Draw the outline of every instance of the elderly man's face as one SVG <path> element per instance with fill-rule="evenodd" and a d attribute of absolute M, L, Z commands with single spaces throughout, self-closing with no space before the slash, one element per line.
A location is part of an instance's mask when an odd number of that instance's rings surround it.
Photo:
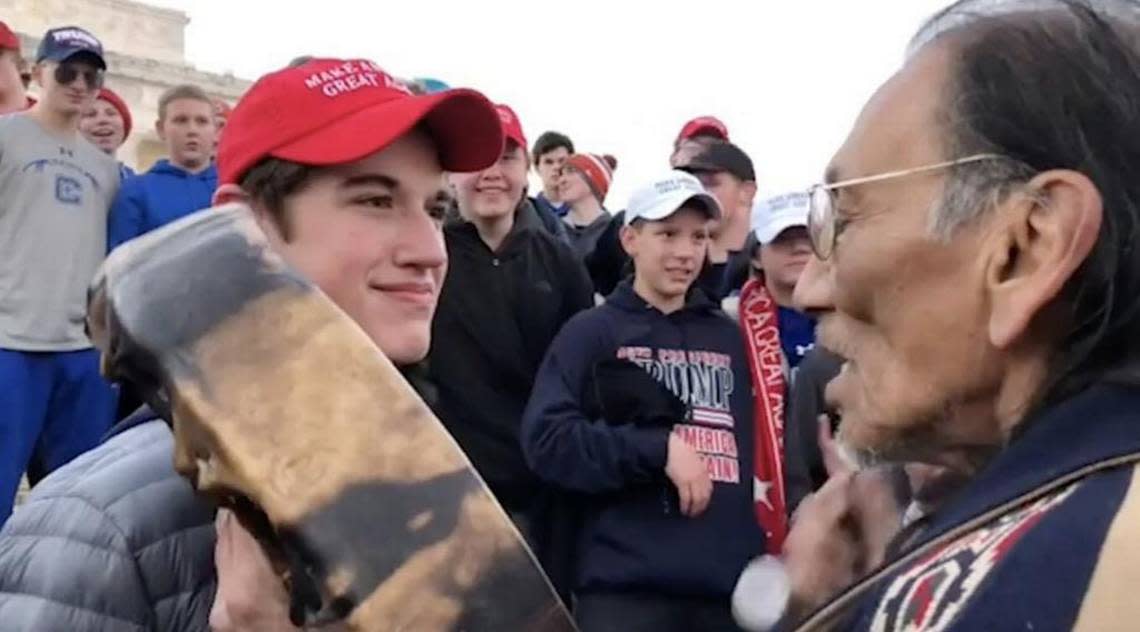
<path fill-rule="evenodd" d="M 840 441 L 863 456 L 894 460 L 933 459 L 946 452 L 972 450 L 1001 441 L 992 422 L 992 405 L 1000 364 L 986 337 L 985 268 L 977 256 L 986 234 L 986 219 L 960 228 L 948 242 L 930 236 L 930 212 L 939 202 L 948 171 L 938 171 L 840 189 L 837 207 L 843 229 L 828 261 L 811 260 L 797 285 L 796 303 L 820 314 L 819 341 L 848 360 L 839 376 L 827 387 L 827 397 L 841 415 Z M 829 180 L 837 181 L 941 162 L 950 158 L 941 141 L 938 108 L 948 72 L 946 52 L 931 49 L 916 56 L 872 98 L 829 167 Z"/>

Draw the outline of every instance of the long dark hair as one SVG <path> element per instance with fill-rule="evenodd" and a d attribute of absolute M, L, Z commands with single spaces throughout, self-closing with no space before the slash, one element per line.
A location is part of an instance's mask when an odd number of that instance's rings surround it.
<path fill-rule="evenodd" d="M 954 170 L 947 190 L 968 182 L 976 190 L 993 192 L 1015 180 L 1025 181 L 1036 172 L 1057 168 L 1079 171 L 1093 181 L 1103 199 L 1104 217 L 1096 245 L 1061 293 L 1057 307 L 1067 320 L 1067 328 L 1056 349 L 1051 375 L 1043 390 L 1047 401 L 1064 397 L 1097 381 L 1116 380 L 1140 385 L 1140 252 L 1135 245 L 1140 228 L 1140 17 L 1140 3 L 1123 1 L 1094 3 L 1076 0 L 995 3 L 983 0 L 957 2 L 930 19 L 912 42 L 912 50 L 941 37 L 956 48 L 943 118 L 948 155 L 957 156 L 990 151 L 1011 158 L 1007 161 L 988 161 Z"/>

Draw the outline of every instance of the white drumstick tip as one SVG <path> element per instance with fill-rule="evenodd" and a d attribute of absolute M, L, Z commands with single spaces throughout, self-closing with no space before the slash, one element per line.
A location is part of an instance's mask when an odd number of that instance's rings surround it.
<path fill-rule="evenodd" d="M 745 568 L 737 582 L 732 598 L 732 614 L 738 625 L 748 632 L 766 632 L 774 627 L 783 615 L 790 597 L 790 581 L 783 564 L 777 557 L 765 555 L 755 559 Z"/>

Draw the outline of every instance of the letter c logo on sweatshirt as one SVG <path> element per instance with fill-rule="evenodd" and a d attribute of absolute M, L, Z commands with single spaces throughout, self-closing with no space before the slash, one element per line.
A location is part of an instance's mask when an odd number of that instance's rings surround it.
<path fill-rule="evenodd" d="M 55 196 L 58 201 L 62 203 L 75 205 L 81 203 L 82 186 L 79 181 L 71 177 L 64 175 L 57 175 L 55 183 Z"/>

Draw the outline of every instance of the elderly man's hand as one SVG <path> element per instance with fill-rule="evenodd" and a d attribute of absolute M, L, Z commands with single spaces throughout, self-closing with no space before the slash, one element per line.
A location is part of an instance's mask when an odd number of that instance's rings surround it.
<path fill-rule="evenodd" d="M 881 563 L 888 544 L 899 528 L 902 509 L 898 504 L 891 472 L 884 467 L 861 471 L 837 473 L 817 492 L 804 500 L 796 512 L 784 549 L 784 560 L 791 585 L 791 597 L 787 612 L 791 619 L 797 620 L 819 607 Z"/>
<path fill-rule="evenodd" d="M 267 555 L 256 539 L 229 510 L 220 509 L 216 521 L 217 541 L 215 552 L 218 586 L 216 595 L 209 619 L 211 630 L 218 632 L 240 631 L 249 632 L 291 632 L 299 629 L 291 624 L 289 617 L 289 598 L 279 576 L 274 570 Z"/>

